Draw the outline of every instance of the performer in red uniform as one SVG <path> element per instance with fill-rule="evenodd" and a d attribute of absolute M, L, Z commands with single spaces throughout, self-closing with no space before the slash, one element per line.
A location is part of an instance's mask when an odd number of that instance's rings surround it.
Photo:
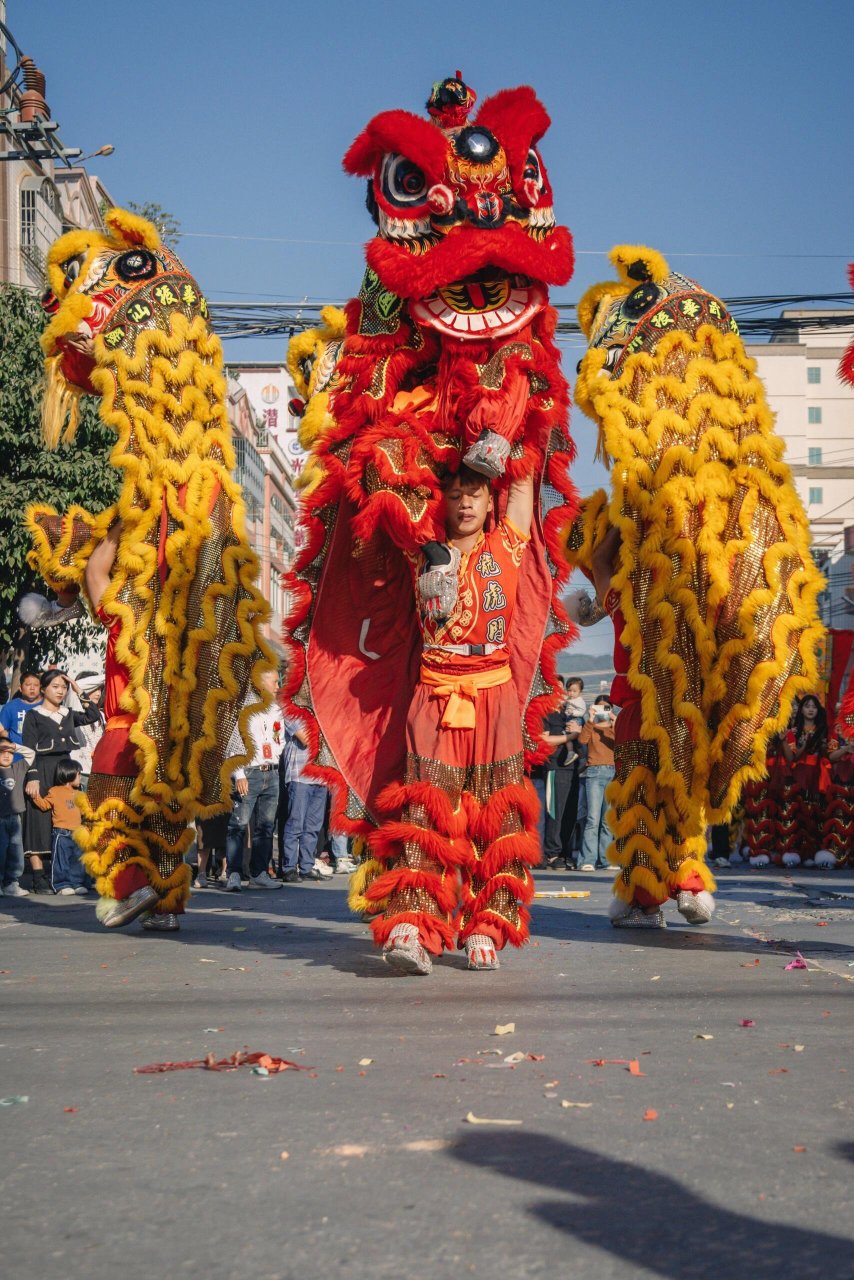
<path fill-rule="evenodd" d="M 523 905 L 534 893 L 529 868 L 540 861 L 536 793 L 524 773 L 520 697 L 515 687 L 506 643 L 515 610 L 519 571 L 528 543 L 533 515 L 534 487 L 530 476 L 510 483 L 505 516 L 486 531 L 492 496 L 488 479 L 463 467 L 444 487 L 447 546 L 431 543 L 416 564 L 416 591 L 423 646 L 420 673 L 406 723 L 406 782 L 388 787 L 380 801 L 387 819 L 370 840 L 372 853 L 386 868 L 367 888 L 365 897 L 380 912 L 371 927 L 388 963 L 401 972 L 425 974 L 432 968 L 431 956 L 457 943 L 467 951 L 469 969 L 497 969 L 497 951 L 507 943 L 522 945 L 528 936 L 528 914 Z"/>

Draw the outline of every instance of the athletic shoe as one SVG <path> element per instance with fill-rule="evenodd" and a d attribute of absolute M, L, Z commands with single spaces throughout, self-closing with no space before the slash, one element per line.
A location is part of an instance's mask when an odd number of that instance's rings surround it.
<path fill-rule="evenodd" d="M 159 901 L 159 896 L 154 888 L 149 885 L 136 890 L 123 900 L 112 900 L 104 897 L 100 900 L 97 910 L 98 917 L 107 929 L 112 929 L 124 926 L 146 911 L 154 907 Z"/>
<path fill-rule="evenodd" d="M 48 879 L 44 873 L 37 871 L 33 873 L 33 892 L 38 895 L 51 894 L 53 891 Z"/>
<path fill-rule="evenodd" d="M 18 898 L 29 896 L 29 891 L 21 887 L 18 882 L 13 881 L 3 887 L 2 894 L 9 897 Z"/>
<path fill-rule="evenodd" d="M 714 863 L 715 867 L 721 868 L 730 867 L 730 861 L 729 857 L 725 857 L 721 856 L 714 859 Z"/>
<path fill-rule="evenodd" d="M 272 889 L 279 889 L 282 887 L 280 882 L 272 878 L 267 871 L 265 871 L 254 877 L 250 877 L 249 884 L 252 887 L 269 890 Z"/>
<path fill-rule="evenodd" d="M 69 886 L 65 886 L 57 891 L 57 896 L 75 896 L 75 891 L 73 887 Z"/>
<path fill-rule="evenodd" d="M 284 871 L 282 874 L 282 883 L 299 883 L 301 878 L 298 869 L 295 868 L 288 871 Z"/>
<path fill-rule="evenodd" d="M 432 969 L 432 961 L 429 954 L 420 942 L 418 931 L 414 925 L 404 923 L 395 926 L 383 948 L 383 958 L 388 965 L 397 972 L 408 975 L 429 975 Z"/>
<path fill-rule="evenodd" d="M 83 897 L 87 895 L 89 891 L 87 887 L 80 885 L 82 886 L 77 886 L 74 890 L 75 895 Z"/>
<path fill-rule="evenodd" d="M 470 970 L 481 971 L 498 970 L 499 962 L 494 941 L 490 936 L 473 934 L 465 942 L 465 949 L 468 962 L 466 967 Z"/>
<path fill-rule="evenodd" d="M 595 869 L 593 865 L 589 863 L 585 863 L 580 866 L 579 870 L 583 872 L 593 872 Z"/>
<path fill-rule="evenodd" d="M 318 872 L 323 879 L 330 878 L 334 875 L 333 869 L 321 859 L 315 859 L 313 869 Z"/>
<path fill-rule="evenodd" d="M 227 892 L 242 892 L 242 887 L 241 878 L 238 872 L 229 873 L 225 888 Z"/>
<path fill-rule="evenodd" d="M 194 887 L 198 889 L 206 889 L 210 886 L 206 875 L 200 872 L 197 876 Z"/>
<path fill-rule="evenodd" d="M 174 932 L 180 929 L 178 917 L 175 913 L 160 913 L 150 915 L 143 920 L 142 926 L 145 931 L 154 932 Z"/>
<path fill-rule="evenodd" d="M 335 865 L 334 874 L 345 874 L 349 875 L 354 873 L 358 870 L 358 865 L 349 855 L 338 859 Z"/>
<path fill-rule="evenodd" d="M 310 871 L 300 874 L 300 881 L 320 881 L 326 878 L 320 871 L 313 867 Z"/>

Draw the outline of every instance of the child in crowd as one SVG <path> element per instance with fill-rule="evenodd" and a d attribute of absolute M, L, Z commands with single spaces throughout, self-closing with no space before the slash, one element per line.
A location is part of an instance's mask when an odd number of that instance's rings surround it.
<path fill-rule="evenodd" d="M 0 741 L 0 887 L 0 896 L 17 897 L 28 896 L 28 891 L 20 886 L 19 881 L 24 869 L 24 856 L 22 836 L 22 815 L 25 809 L 24 792 L 24 778 L 28 763 L 21 757 L 16 760 L 14 745 L 9 739 Z"/>
<path fill-rule="evenodd" d="M 52 835 L 51 886 L 54 892 L 62 896 L 85 895 L 92 884 L 82 865 L 79 848 L 74 839 L 74 832 L 81 826 L 82 816 L 76 800 L 82 786 L 80 765 L 68 755 L 57 763 L 54 783 L 44 798 L 38 797 L 35 802 L 42 810 L 51 812 L 53 827 Z"/>

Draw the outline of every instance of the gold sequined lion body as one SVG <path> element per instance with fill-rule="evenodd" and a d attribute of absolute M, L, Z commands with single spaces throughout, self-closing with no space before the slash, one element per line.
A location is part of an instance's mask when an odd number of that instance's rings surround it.
<path fill-rule="evenodd" d="M 595 577 L 597 550 L 599 597 L 614 619 L 617 636 L 615 701 L 623 707 L 617 723 L 616 776 L 610 790 L 618 917 L 626 908 L 655 910 L 671 895 L 707 893 L 715 886 L 704 860 L 707 824 L 727 821 L 745 783 L 764 774 L 767 741 L 787 725 L 794 696 L 815 688 L 821 627 L 815 604 L 823 582 L 810 556 L 808 527 L 753 363 L 724 305 L 693 282 L 672 272 L 660 254 L 643 247 L 619 245 L 611 254 L 620 280 L 594 286 L 579 303 L 579 319 L 589 343 L 576 388 L 577 403 L 599 426 L 599 455 L 610 469 L 610 491 L 593 494 L 568 534 L 567 557 Z M 697 923 L 704 914 L 689 902 Z"/>
<path fill-rule="evenodd" d="M 163 245 L 151 223 L 119 209 L 108 212 L 105 232 L 77 231 L 62 237 L 49 252 L 46 309 L 52 317 L 42 340 L 48 372 L 42 420 L 48 448 L 74 438 L 78 397 L 86 391 L 99 397 L 99 415 L 119 436 L 110 458 L 123 477 L 117 506 L 94 514 L 75 506 L 63 514 L 44 506 L 31 507 L 26 518 L 35 544 L 30 561 L 57 592 L 87 590 L 87 565 L 109 535 L 118 543 L 105 592 L 90 603 L 108 630 L 106 731 L 97 748 L 84 809 L 83 858 L 104 900 L 124 900 L 143 885 L 158 892 L 158 912 L 179 912 L 189 894 L 190 870 L 182 861 L 193 834 L 187 823 L 230 809 L 230 771 L 247 757 L 228 754 L 235 727 L 244 739 L 249 716 L 269 699 L 259 679 L 273 658 L 258 630 L 270 611 L 256 586 L 257 559 L 247 543 L 242 495 L 232 476 L 234 460 L 226 411 L 221 344 L 210 328 L 204 296 L 181 262 Z"/>

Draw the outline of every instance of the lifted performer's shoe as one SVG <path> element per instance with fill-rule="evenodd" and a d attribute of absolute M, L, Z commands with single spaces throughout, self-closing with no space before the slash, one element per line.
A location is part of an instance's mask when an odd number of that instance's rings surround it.
<path fill-rule="evenodd" d="M 179 918 L 176 913 L 151 914 L 143 920 L 142 926 L 144 930 L 152 932 L 175 932 L 180 930 Z"/>
<path fill-rule="evenodd" d="M 157 904 L 159 896 L 154 888 L 149 885 L 136 890 L 125 899 L 119 900 L 101 899 L 96 909 L 96 913 L 104 927 L 111 929 L 123 927 Z"/>
<path fill-rule="evenodd" d="M 468 970 L 482 971 L 497 970 L 500 965 L 493 938 L 485 935 L 472 934 L 465 940 L 465 949 L 468 961 Z"/>
<path fill-rule="evenodd" d="M 697 925 L 707 923 L 711 920 L 715 910 L 715 902 L 712 894 L 704 890 L 696 893 L 688 891 L 680 891 L 677 898 L 677 909 L 688 923 Z"/>
<path fill-rule="evenodd" d="M 432 961 L 429 954 L 420 942 L 417 927 L 411 924 L 403 923 L 393 928 L 383 948 L 383 958 L 387 964 L 398 972 L 409 975 L 428 975 L 432 970 Z"/>

